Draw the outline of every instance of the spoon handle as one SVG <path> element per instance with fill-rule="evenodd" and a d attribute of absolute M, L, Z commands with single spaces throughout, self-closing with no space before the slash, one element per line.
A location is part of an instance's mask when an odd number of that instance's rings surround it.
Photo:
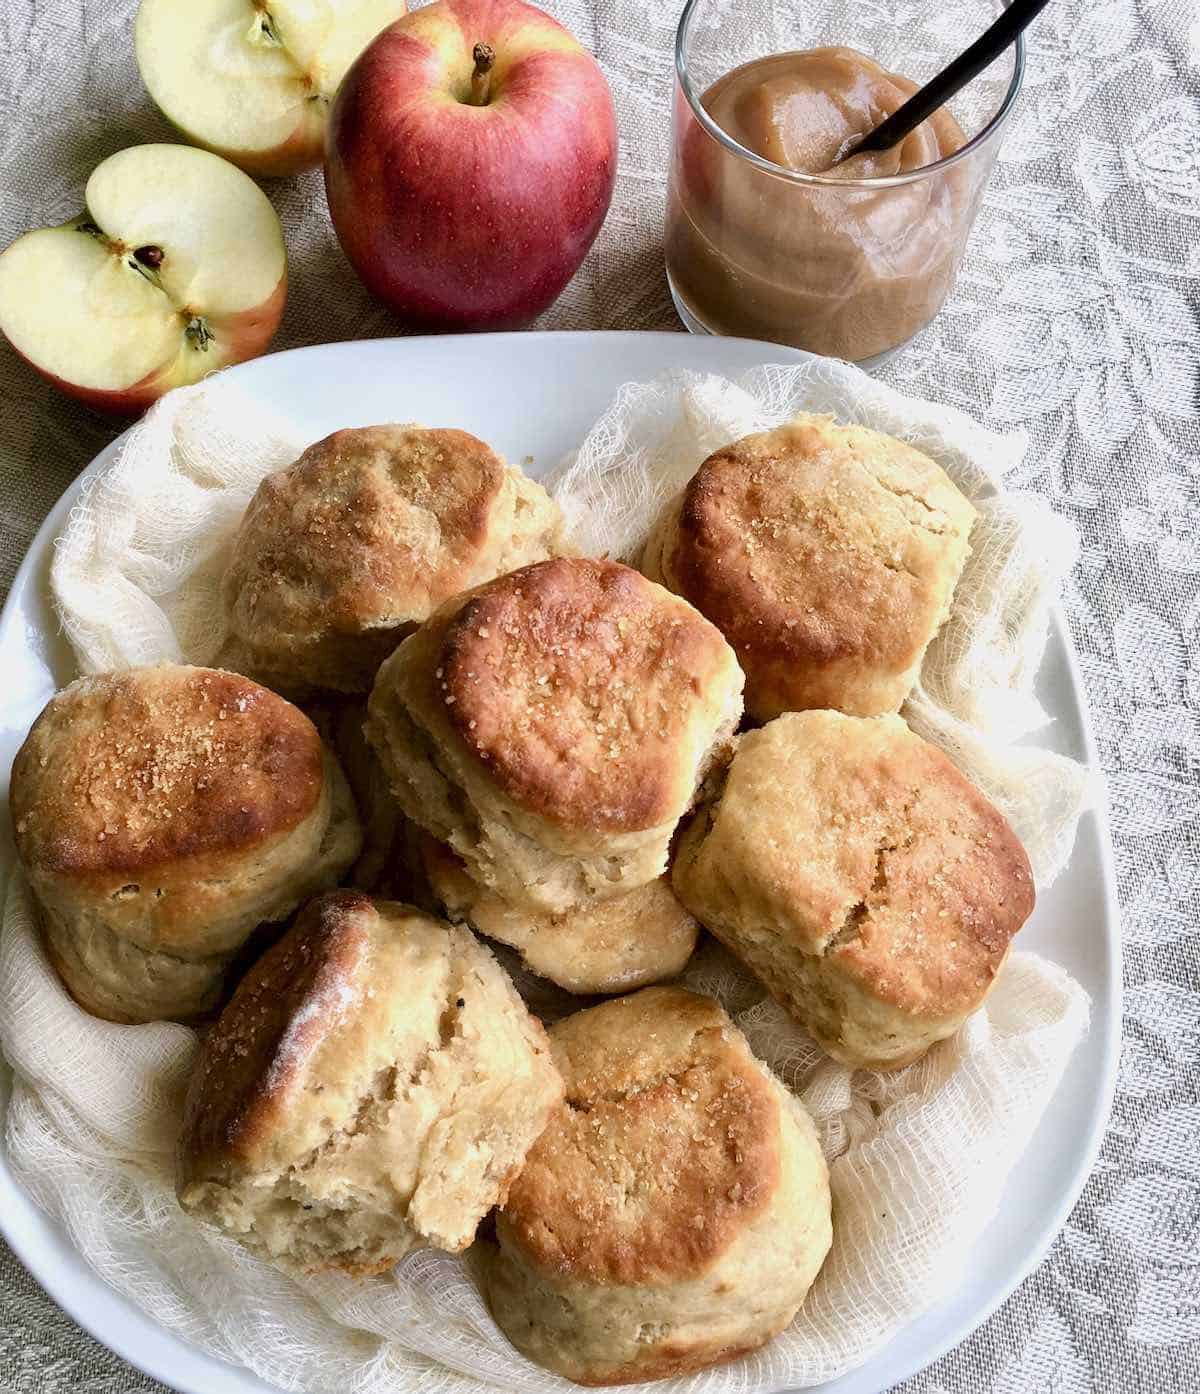
<path fill-rule="evenodd" d="M 1050 0 L 1013 0 L 1003 13 L 970 47 L 861 140 L 849 146 L 835 163 L 857 154 L 888 149 L 899 142 L 1001 55 L 1047 4 Z"/>

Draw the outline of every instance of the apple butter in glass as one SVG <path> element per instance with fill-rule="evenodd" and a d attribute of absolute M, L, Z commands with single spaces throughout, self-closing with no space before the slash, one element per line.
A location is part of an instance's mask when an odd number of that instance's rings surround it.
<path fill-rule="evenodd" d="M 949 294 L 995 150 L 968 150 L 961 159 L 937 167 L 969 144 L 952 112 L 943 107 L 891 150 L 837 159 L 909 98 L 919 85 L 850 47 L 829 46 L 762 57 L 738 66 L 708 86 L 698 101 L 726 141 L 701 121 L 682 83 L 677 87 L 666 233 L 667 269 L 673 295 L 689 329 L 779 342 L 869 365 L 907 341 L 935 315 Z"/>

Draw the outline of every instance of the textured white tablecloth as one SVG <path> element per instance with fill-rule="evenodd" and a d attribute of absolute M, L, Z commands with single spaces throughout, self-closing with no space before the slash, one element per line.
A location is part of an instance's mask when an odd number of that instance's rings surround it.
<path fill-rule="evenodd" d="M 1126 945 L 1126 1038 L 1115 1110 L 1098 1168 L 1048 1259 L 990 1321 L 957 1350 L 902 1387 L 909 1394 L 1187 1394 L 1200 1389 L 1200 19 L 1194 0 L 1056 0 L 1031 33 L 1028 86 L 1005 143 L 957 291 L 941 316 L 884 374 L 900 387 L 957 404 L 992 425 L 1025 428 L 1033 438 L 1024 479 L 1080 525 L 1085 547 L 1068 595 L 1068 610 L 1110 788 Z M 133 142 L 173 138 L 145 97 L 130 52 L 134 0 L 0 0 L 0 244 L 27 227 L 64 220 L 79 210 L 85 177 L 102 157 Z M 53 394 L 0 343 L 0 591 L 4 591 L 39 522 L 70 480 L 115 431 Z M 662 161 L 648 141 L 624 140 L 616 202 L 594 252 L 544 328 L 677 328 L 661 267 Z M 162 1389 L 113 1357 L 59 1312 L 0 1244 L 0 1394 L 145 1394 Z M 289 239 L 292 294 L 276 347 L 395 333 L 390 317 L 367 299 L 344 261 L 328 223 L 317 175 L 271 187 Z M 625 134 L 665 107 L 677 0 L 563 0 L 549 5 L 598 55 L 612 79 Z M 904 21 L 905 0 L 875 0 L 891 22 Z"/>

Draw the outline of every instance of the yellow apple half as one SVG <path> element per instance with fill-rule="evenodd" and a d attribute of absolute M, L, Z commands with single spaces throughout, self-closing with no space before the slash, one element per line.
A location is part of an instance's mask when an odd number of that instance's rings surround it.
<path fill-rule="evenodd" d="M 339 82 L 357 56 L 379 32 L 406 12 L 405 0 L 165 0 L 141 0 L 135 31 L 136 61 L 148 91 L 162 112 L 190 141 L 227 158 L 251 174 L 263 176 L 289 175 L 322 162 L 328 109 Z"/>
<path fill-rule="evenodd" d="M 31 365 L 68 393 L 104 411 L 135 415 L 173 386 L 195 381 L 215 369 L 261 354 L 280 320 L 286 295 L 286 253 L 280 222 L 266 196 L 246 174 L 209 152 L 182 145 L 149 144 L 120 151 L 97 167 L 86 184 L 86 212 L 62 226 L 29 231 L 0 254 L 0 330 Z"/>

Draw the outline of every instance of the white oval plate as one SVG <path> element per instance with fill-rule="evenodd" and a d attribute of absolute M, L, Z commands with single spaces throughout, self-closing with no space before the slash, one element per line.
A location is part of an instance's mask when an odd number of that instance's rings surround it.
<path fill-rule="evenodd" d="M 754 366 L 800 356 L 786 349 L 756 342 L 675 334 L 588 332 L 415 338 L 344 343 L 284 352 L 234 368 L 240 384 L 288 416 L 313 440 L 339 427 L 412 419 L 471 430 L 536 475 L 547 471 L 577 444 L 623 382 L 651 377 L 667 368 L 692 368 L 736 376 Z M 864 1367 L 823 1388 L 827 1394 L 879 1394 L 940 1356 L 978 1326 L 1040 1261 L 1072 1208 L 1096 1159 L 1109 1111 L 1119 1048 L 1120 980 L 1118 925 L 1109 835 L 1103 811 L 1083 818 L 1070 867 L 1041 899 L 1020 943 L 1063 965 L 1092 996 L 1093 1022 L 1024 1158 L 1008 1181 L 997 1218 L 977 1244 L 957 1293 L 905 1330 Z M 272 1387 L 246 1371 L 210 1357 L 163 1328 L 106 1286 L 87 1266 L 60 1228 L 39 1211 L 17 1185 L 0 1150 L 0 1229 L 19 1258 L 61 1307 L 114 1353 L 183 1394 L 276 1394 Z M 38 534 L 15 580 L 0 622 L 0 798 L 6 803 L 11 761 L 31 722 L 49 697 L 75 674 L 49 604 L 47 577 L 53 544 L 84 481 L 112 461 L 118 441 L 99 456 L 59 501 Z M 1072 651 L 1057 614 L 1038 681 L 1038 695 L 1054 719 L 1039 743 L 1095 766 L 1097 762 Z M 0 833 L 0 873 L 13 865 L 7 818 Z M 0 1066 L 0 1109 L 9 1095 L 7 1068 Z"/>

